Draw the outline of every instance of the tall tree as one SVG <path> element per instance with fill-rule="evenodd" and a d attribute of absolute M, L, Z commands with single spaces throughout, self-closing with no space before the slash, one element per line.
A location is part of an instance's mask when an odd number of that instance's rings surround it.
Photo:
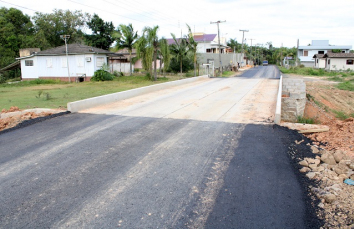
<path fill-rule="evenodd" d="M 190 51 L 192 52 L 193 56 L 194 72 L 194 76 L 196 76 L 196 72 L 197 58 L 197 47 L 198 43 L 194 40 L 194 37 L 191 30 L 190 26 L 187 24 L 188 29 L 187 42 L 189 50 Z"/>
<path fill-rule="evenodd" d="M 162 57 L 160 63 L 160 67 L 163 62 L 164 67 L 163 68 L 163 76 L 165 77 L 166 72 L 170 64 L 171 57 L 170 50 L 168 43 L 166 39 L 162 38 L 159 43 L 160 43 L 160 53 Z"/>
<path fill-rule="evenodd" d="M 36 12 L 36 14 L 33 18 L 35 25 L 35 29 L 37 33 L 42 33 L 45 39 L 48 43 L 50 47 L 56 47 L 64 44 L 64 41 L 60 37 L 60 35 L 66 34 L 71 36 L 68 43 L 82 42 L 84 37 L 84 33 L 82 31 L 89 19 L 90 15 L 86 13 L 84 15 L 81 11 L 77 11 L 61 10 L 55 9 L 53 13 L 47 14 Z"/>
<path fill-rule="evenodd" d="M 130 24 L 127 26 L 122 24 L 120 25 L 119 26 L 117 36 L 117 40 L 116 49 L 121 49 L 125 48 L 127 49 L 129 53 L 130 67 L 130 75 L 132 75 L 132 57 L 131 57 L 134 46 L 138 38 L 137 31 L 134 31 L 132 24 Z"/>
<path fill-rule="evenodd" d="M 233 49 L 236 53 L 241 52 L 241 48 L 242 50 L 241 46 L 243 46 L 237 42 L 236 38 L 234 39 L 231 38 L 227 43 L 227 47 L 228 46 Z"/>
<path fill-rule="evenodd" d="M 95 47 L 103 49 L 108 50 L 113 43 L 114 41 L 114 36 L 113 36 L 115 29 L 114 31 L 114 26 L 112 22 L 104 22 L 104 20 L 100 18 L 97 14 L 94 14 L 94 15 L 89 22 L 87 22 L 88 27 L 92 30 L 92 34 L 90 35 L 85 35 L 85 40 L 87 44 Z"/>
<path fill-rule="evenodd" d="M 159 46 L 159 40 L 157 34 L 159 28 L 160 27 L 157 26 L 153 27 L 145 27 L 143 30 L 143 34 L 138 40 L 136 44 L 137 57 L 142 59 L 144 69 L 148 71 L 150 74 L 151 77 L 152 75 L 152 60 L 154 63 L 154 79 L 156 82 L 157 78 L 157 53 Z"/>
<path fill-rule="evenodd" d="M 180 73 L 183 73 L 183 60 L 186 56 L 188 52 L 188 44 L 185 38 L 183 38 L 177 39 L 175 35 L 176 34 L 171 33 L 171 37 L 172 36 L 175 43 L 170 46 L 171 50 L 171 51 L 176 57 L 180 64 Z"/>

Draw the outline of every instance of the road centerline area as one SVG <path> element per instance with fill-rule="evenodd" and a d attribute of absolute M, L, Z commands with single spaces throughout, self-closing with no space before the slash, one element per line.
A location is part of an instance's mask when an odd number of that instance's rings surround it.
<path fill-rule="evenodd" d="M 241 78 L 211 79 L 166 91 L 153 93 L 78 113 L 68 114 L 4 133 L 0 135 L 0 228 L 183 228 L 313 228 L 311 216 L 304 201 L 307 197 L 293 169 L 287 153 L 289 144 L 294 142 L 296 137 L 283 128 L 267 124 L 266 117 L 260 110 L 271 110 L 273 87 L 277 86 L 277 80 L 268 79 L 273 77 L 253 78 L 251 72 L 259 72 L 255 68 Z"/>

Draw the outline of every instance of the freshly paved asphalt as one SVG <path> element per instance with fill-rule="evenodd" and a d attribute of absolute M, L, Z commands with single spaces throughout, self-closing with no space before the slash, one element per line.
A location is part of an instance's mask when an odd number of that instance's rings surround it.
<path fill-rule="evenodd" d="M 287 153 L 289 144 L 294 141 L 293 136 L 286 130 L 277 126 L 191 120 L 96 114 L 81 114 L 77 113 L 57 117 L 0 135 L 0 228 L 115 228 L 119 227 L 126 228 L 311 228 L 308 219 L 304 191 L 294 171 Z M 258 71 L 253 70 L 256 78 Z"/>

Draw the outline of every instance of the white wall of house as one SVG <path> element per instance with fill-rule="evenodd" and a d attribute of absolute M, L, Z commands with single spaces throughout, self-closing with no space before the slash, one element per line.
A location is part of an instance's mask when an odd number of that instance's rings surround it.
<path fill-rule="evenodd" d="M 112 74 L 115 71 L 126 73 L 130 73 L 130 63 L 118 63 L 114 62 L 110 64 L 110 70 Z M 132 64 L 132 70 L 134 73 L 134 64 Z"/>
<path fill-rule="evenodd" d="M 323 54 L 327 53 L 327 50 L 317 50 L 313 49 L 315 50 L 299 50 L 299 56 L 298 56 L 301 62 L 302 61 L 312 61 L 313 63 L 314 59 L 313 57 L 315 54 L 319 54 L 319 51 L 323 51 L 324 52 Z M 305 51 L 307 51 L 307 56 L 303 56 L 306 55 Z"/>
<path fill-rule="evenodd" d="M 21 70 L 23 79 L 30 79 L 44 77 L 68 77 L 67 59 L 65 55 L 61 56 L 36 56 L 28 58 L 21 59 Z M 85 74 L 89 77 L 93 76 L 95 71 L 101 68 L 102 64 L 105 63 L 107 64 L 107 57 L 104 55 L 83 54 L 79 55 L 69 55 L 68 57 L 69 69 L 70 77 L 76 77 Z M 26 61 L 33 60 L 33 66 L 26 66 Z"/>
<path fill-rule="evenodd" d="M 315 59 L 315 66 L 313 67 L 317 68 L 321 68 L 324 69 L 326 66 L 326 59 L 322 58 L 319 58 Z"/>
<path fill-rule="evenodd" d="M 21 74 L 23 79 L 39 78 L 38 77 L 38 65 L 37 56 L 36 56 L 29 58 L 25 59 L 21 59 Z M 31 61 L 33 62 L 33 66 L 26 66 L 26 61 L 31 62 Z"/>
<path fill-rule="evenodd" d="M 348 70 L 346 69 L 354 70 L 354 66 L 353 64 L 349 65 L 347 64 L 347 60 L 354 60 L 350 58 L 327 58 L 327 62 L 330 61 L 329 65 L 328 62 L 326 68 L 328 70 Z"/>

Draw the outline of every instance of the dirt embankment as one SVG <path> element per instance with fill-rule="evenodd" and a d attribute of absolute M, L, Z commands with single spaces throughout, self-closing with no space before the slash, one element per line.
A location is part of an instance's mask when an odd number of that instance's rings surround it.
<path fill-rule="evenodd" d="M 348 155 L 354 157 L 354 92 L 341 90 L 337 89 L 333 84 L 333 82 L 327 82 L 307 82 L 307 94 L 308 100 L 306 105 L 304 117 L 313 119 L 317 122 L 329 126 L 330 130 L 328 132 L 318 133 L 307 135 L 310 139 L 314 141 L 323 148 L 330 150 L 335 150 L 339 149 L 347 152 Z"/>
<path fill-rule="evenodd" d="M 343 91 L 336 88 L 333 82 L 318 81 L 314 82 L 307 82 L 307 96 L 308 100 L 306 105 L 304 117 L 314 119 L 316 123 L 323 124 L 329 126 L 329 131 L 320 133 L 304 134 L 313 141 L 312 151 L 317 155 L 315 159 L 309 158 L 305 158 L 298 163 L 303 167 L 300 171 L 304 173 L 310 180 L 315 180 L 318 185 L 313 187 L 309 187 L 312 194 L 320 200 L 318 216 L 325 222 L 324 228 L 354 228 L 354 186 L 349 184 L 354 178 L 354 118 L 349 116 L 354 116 L 354 92 L 348 91 Z"/>
<path fill-rule="evenodd" d="M 53 112 L 34 112 L 32 111 L 28 112 L 24 112 L 22 111 L 17 107 L 12 106 L 9 110 L 3 109 L 0 114 L 0 131 L 11 128 L 16 126 L 20 123 L 26 120 L 34 119 L 40 117 L 44 117 L 49 116 L 53 114 Z"/>

